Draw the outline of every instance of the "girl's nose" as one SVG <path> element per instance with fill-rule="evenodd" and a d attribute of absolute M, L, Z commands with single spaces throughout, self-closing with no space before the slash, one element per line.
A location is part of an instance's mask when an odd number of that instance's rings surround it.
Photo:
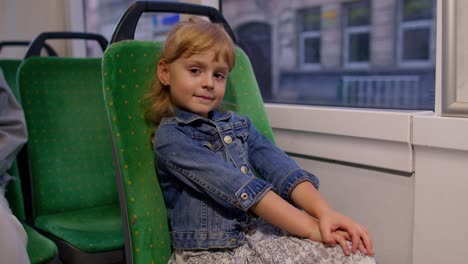
<path fill-rule="evenodd" d="M 202 81 L 202 86 L 205 88 L 209 89 L 213 89 L 213 78 L 209 75 L 205 75 Z"/>

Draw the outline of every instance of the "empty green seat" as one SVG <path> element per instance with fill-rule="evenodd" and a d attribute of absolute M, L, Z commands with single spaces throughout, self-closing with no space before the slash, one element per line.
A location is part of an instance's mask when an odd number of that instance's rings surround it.
<path fill-rule="evenodd" d="M 110 137 L 102 91 L 101 58 L 78 58 L 32 57 L 25 60 L 20 67 L 18 75 L 18 83 L 28 126 L 29 140 L 27 147 L 32 182 L 34 218 L 34 225 L 57 243 L 62 259 L 68 263 L 110 263 L 123 259 L 123 236 Z"/>
<path fill-rule="evenodd" d="M 106 50 L 103 60 L 104 94 L 115 147 L 119 177 L 122 204 L 125 217 L 124 224 L 126 239 L 126 253 L 132 263 L 167 263 L 171 252 L 167 215 L 163 197 L 158 181 L 153 160 L 154 159 L 150 137 L 155 128 L 147 125 L 144 120 L 144 109 L 141 101 L 144 94 L 148 92 L 156 76 L 156 67 L 160 54 L 162 44 L 153 42 L 131 40 L 114 43 Z M 245 53 L 241 49 L 236 49 L 236 65 L 228 79 L 224 106 L 243 115 L 248 115 L 256 128 L 273 140 L 272 131 L 269 122 L 251 65 Z"/>
<path fill-rule="evenodd" d="M 25 222 L 26 220 L 24 209 L 24 203 L 22 190 L 18 170 L 17 164 L 15 161 L 9 171 L 9 173 L 13 178 L 6 187 L 6 191 L 5 196 L 8 201 L 13 214 L 16 216 L 23 226 L 28 237 L 27 251 L 31 264 L 54 263 L 58 262 L 58 252 L 57 247 L 54 242 L 47 238 L 31 227 Z M 4 73 L 5 78 L 12 91 L 15 95 L 18 102 L 20 102 L 19 93 L 15 82 L 16 71 L 21 62 L 22 61 L 10 60 L 0 60 L 0 74 Z M 7 79 L 7 74 L 11 76 Z M 12 67 L 3 67 L 7 65 Z"/>

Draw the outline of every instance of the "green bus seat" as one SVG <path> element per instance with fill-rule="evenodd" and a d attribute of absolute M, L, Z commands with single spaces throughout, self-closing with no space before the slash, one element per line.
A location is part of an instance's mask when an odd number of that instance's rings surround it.
<path fill-rule="evenodd" d="M 17 99 L 19 98 L 19 91 L 17 87 L 17 82 L 16 77 L 17 71 L 22 61 L 23 60 L 13 59 L 0 59 L 0 67 L 2 70 L 6 81 L 10 87 Z"/>
<path fill-rule="evenodd" d="M 66 263 L 113 263 L 123 261 L 123 235 L 113 161 L 112 148 L 102 92 L 101 58 L 29 57 L 21 64 L 18 74 L 18 82 L 28 127 L 29 139 L 26 150 L 29 162 L 29 171 L 31 182 L 34 226 L 49 237 L 57 244 L 61 259 Z"/>
<path fill-rule="evenodd" d="M 104 96 L 114 144 L 114 153 L 116 160 L 118 184 L 123 216 L 127 263 L 167 263 L 172 252 L 169 235 L 169 229 L 166 210 L 162 193 L 158 181 L 154 165 L 154 159 L 150 137 L 155 128 L 147 125 L 144 119 L 144 108 L 141 101 L 144 94 L 148 92 L 156 76 L 156 69 L 162 44 L 148 41 L 125 40 L 111 45 L 104 54 L 103 63 Z M 256 80 L 249 60 L 242 50 L 236 47 L 236 65 L 228 78 L 224 107 L 243 115 L 248 115 L 257 129 L 273 140 L 273 135 Z"/>
<path fill-rule="evenodd" d="M 27 251 L 31 264 L 56 263 L 60 263 L 58 256 L 58 249 L 54 242 L 44 236 L 25 222 L 26 218 L 24 210 L 24 205 L 23 194 L 16 160 L 8 172 L 13 178 L 6 187 L 5 197 L 8 201 L 13 214 L 16 216 L 23 226 L 28 237 Z M 15 96 L 18 102 L 21 102 L 16 83 L 16 72 L 21 62 L 20 60 L 0 60 L 0 74 L 3 74 L 11 90 Z"/>
<path fill-rule="evenodd" d="M 18 69 L 22 61 L 22 60 L 18 59 L 8 58 L 0 58 L 0 67 L 2 70 L 6 81 L 17 98 L 19 98 L 19 91 L 17 88 L 17 82 L 16 78 Z M 5 48 L 9 48 L 28 47 L 31 43 L 28 41 L 0 41 L 0 52 Z M 46 43 L 42 47 L 49 56 L 57 56 L 57 54 L 51 46 Z"/>

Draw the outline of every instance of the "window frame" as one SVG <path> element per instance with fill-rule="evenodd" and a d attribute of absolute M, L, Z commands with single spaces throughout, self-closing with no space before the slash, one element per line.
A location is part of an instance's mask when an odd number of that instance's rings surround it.
<path fill-rule="evenodd" d="M 461 46 L 467 34 L 460 30 L 456 25 L 462 21 L 457 17 L 459 9 L 464 10 L 459 5 L 459 0 L 439 0 L 438 13 L 439 20 L 437 24 L 438 35 L 437 42 L 437 57 L 436 70 L 437 74 L 436 79 L 436 93 L 439 97 L 436 106 L 436 113 L 440 116 L 457 117 L 468 118 L 468 105 L 467 98 L 462 98 L 460 93 L 468 88 L 457 76 L 459 73 L 464 71 L 467 67 L 460 62 L 466 61 L 466 54 L 458 54 L 457 46 Z M 465 11 L 467 6 L 465 1 Z"/>

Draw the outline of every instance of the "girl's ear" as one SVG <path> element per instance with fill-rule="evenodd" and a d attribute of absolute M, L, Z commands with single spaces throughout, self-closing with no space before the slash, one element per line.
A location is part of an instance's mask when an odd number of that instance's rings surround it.
<path fill-rule="evenodd" d="M 165 86 L 169 85 L 170 77 L 169 73 L 169 69 L 168 65 L 164 60 L 160 60 L 158 63 L 157 68 L 157 75 L 160 82 L 162 84 Z"/>

